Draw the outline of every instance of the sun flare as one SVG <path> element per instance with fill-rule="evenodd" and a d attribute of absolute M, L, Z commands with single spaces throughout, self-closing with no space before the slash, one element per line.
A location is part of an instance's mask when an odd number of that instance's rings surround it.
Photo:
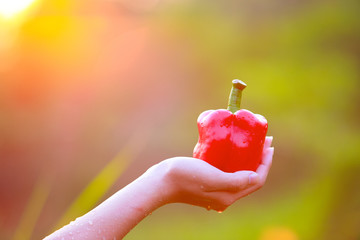
<path fill-rule="evenodd" d="M 29 7 L 32 3 L 36 1 L 37 0 L 0 0 L 0 16 L 2 16 L 6 18 L 9 18 L 23 11 Z"/>

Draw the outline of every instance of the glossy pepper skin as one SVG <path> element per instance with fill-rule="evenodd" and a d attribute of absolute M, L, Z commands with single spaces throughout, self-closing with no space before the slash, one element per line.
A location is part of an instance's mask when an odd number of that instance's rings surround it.
<path fill-rule="evenodd" d="M 237 110 L 240 106 L 241 91 L 245 88 L 245 84 L 239 80 L 234 80 L 232 92 L 229 99 L 229 107 L 231 102 L 238 101 L 234 106 L 227 108 L 231 110 L 222 109 L 216 110 L 208 110 L 199 115 L 197 122 L 199 133 L 199 139 L 194 150 L 193 157 L 203 160 L 225 172 L 235 172 L 241 170 L 247 170 L 256 171 L 261 162 L 263 148 L 268 126 L 267 121 L 262 115 L 255 114 L 245 109 Z M 233 91 L 237 92 L 237 96 L 233 96 Z M 240 86 L 238 81 L 240 81 Z"/>

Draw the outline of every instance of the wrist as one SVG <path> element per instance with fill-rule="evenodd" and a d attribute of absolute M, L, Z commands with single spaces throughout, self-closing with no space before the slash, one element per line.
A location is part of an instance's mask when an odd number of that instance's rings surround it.
<path fill-rule="evenodd" d="M 177 203 L 182 202 L 181 197 L 183 190 L 183 186 L 186 181 L 182 175 L 181 170 L 184 166 L 182 162 L 184 157 L 175 157 L 163 161 L 157 165 L 159 172 L 159 176 L 160 176 L 162 188 L 161 189 L 161 194 L 163 197 L 163 205 L 173 203 Z"/>
<path fill-rule="evenodd" d="M 164 205 L 165 205 L 171 202 L 172 192 L 172 187 L 169 180 L 169 165 L 166 160 L 155 165 L 150 168 L 141 176 L 135 181 L 132 183 L 141 188 L 140 192 L 146 195 L 141 197 L 144 199 L 147 199 L 148 205 L 147 203 L 149 213 Z"/>
<path fill-rule="evenodd" d="M 149 185 L 148 186 L 154 189 L 154 197 L 157 197 L 154 201 L 159 203 L 157 207 L 160 207 L 164 205 L 172 203 L 177 202 L 177 197 L 179 190 L 175 175 L 176 175 L 176 166 L 174 166 L 175 158 L 170 158 L 159 163 L 150 168 L 140 179 L 144 179 Z"/>
<path fill-rule="evenodd" d="M 144 218 L 160 207 L 167 203 L 167 195 L 163 193 L 164 183 L 164 176 L 158 167 L 154 166 L 141 176 L 131 183 L 117 192 L 93 210 L 91 214 L 93 219 L 102 219 L 104 224 L 110 229 L 115 229 L 114 236 L 123 237 Z"/>

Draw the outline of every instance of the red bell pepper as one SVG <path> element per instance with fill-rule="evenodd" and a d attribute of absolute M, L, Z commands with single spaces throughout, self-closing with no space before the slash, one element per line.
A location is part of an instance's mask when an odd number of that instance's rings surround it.
<path fill-rule="evenodd" d="M 193 157 L 203 160 L 225 172 L 235 172 L 241 170 L 247 170 L 256 171 L 261 162 L 263 148 L 268 126 L 267 121 L 263 116 L 256 114 L 244 109 L 240 109 L 242 91 L 247 85 L 239 80 L 233 80 L 233 86 L 229 97 L 229 101 L 227 110 L 223 109 L 205 111 L 199 115 L 197 122 L 199 133 L 199 139 L 194 150 Z"/>

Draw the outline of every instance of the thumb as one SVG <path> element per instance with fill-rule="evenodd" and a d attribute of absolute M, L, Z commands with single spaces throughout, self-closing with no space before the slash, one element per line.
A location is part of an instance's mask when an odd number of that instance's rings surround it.
<path fill-rule="evenodd" d="M 239 171 L 234 173 L 229 173 L 223 172 L 215 179 L 214 180 L 214 184 L 207 186 L 209 187 L 204 190 L 210 192 L 218 191 L 237 192 L 247 187 L 255 184 L 259 181 L 259 177 L 257 173 L 252 171 Z"/>

